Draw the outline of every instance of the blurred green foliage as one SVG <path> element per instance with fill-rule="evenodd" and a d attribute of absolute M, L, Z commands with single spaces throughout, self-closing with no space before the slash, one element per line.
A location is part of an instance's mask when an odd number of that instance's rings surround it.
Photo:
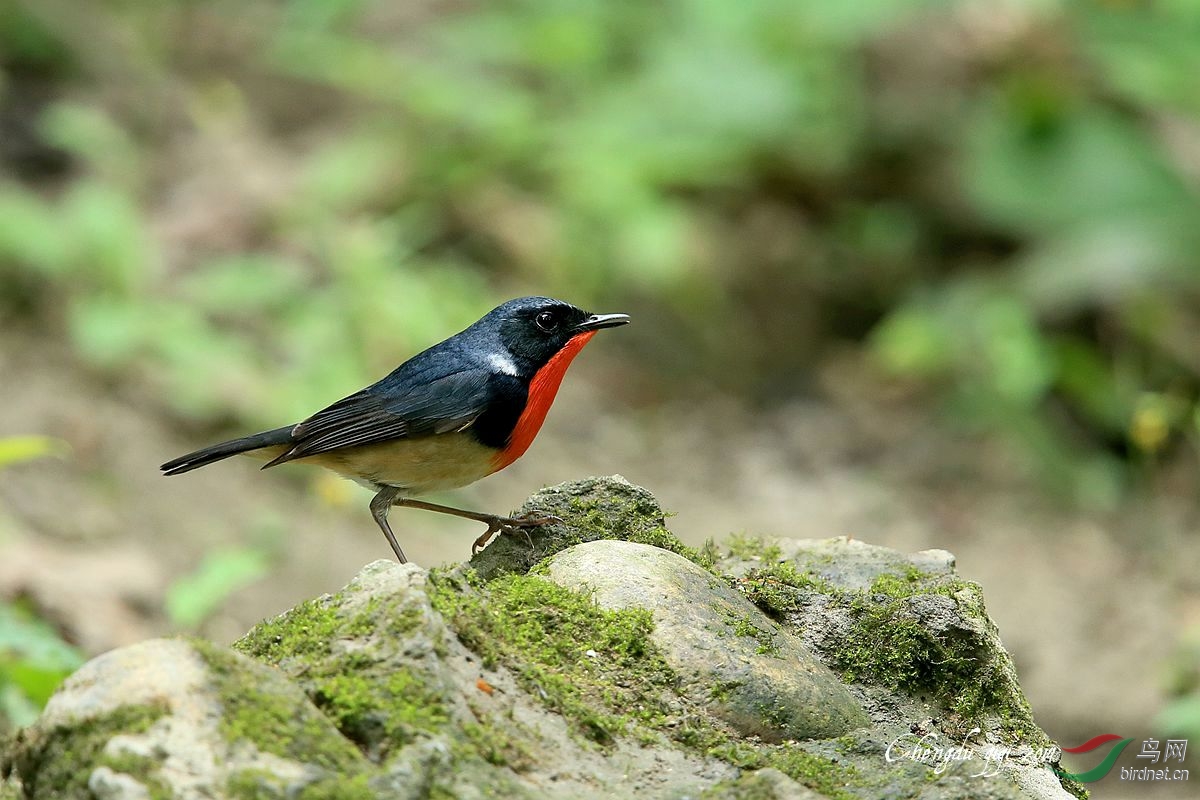
<path fill-rule="evenodd" d="M 0 734 L 10 726 L 23 726 L 31 723 L 63 679 L 84 661 L 78 650 L 63 640 L 57 632 L 22 603 L 0 600 Z M 0 468 L 46 456 L 63 455 L 68 449 L 64 442 L 47 437 L 30 435 L 0 438 Z"/>
<path fill-rule="evenodd" d="M 176 628 L 194 631 L 237 590 L 254 583 L 268 575 L 272 564 L 270 553 L 259 547 L 231 546 L 209 551 L 194 571 L 175 580 L 168 588 L 165 600 L 165 606 L 168 617 Z"/>
<path fill-rule="evenodd" d="M 38 435 L 26 435 L 24 436 L 11 436 L 0 438 L 0 469 L 16 464 L 48 456 L 55 456 L 62 457 L 70 453 L 69 445 L 64 441 L 50 437 Z"/>
<path fill-rule="evenodd" d="M 380 0 L 56 5 L 0 0 L 0 307 L 59 326 L 91 365 L 151 381 L 183 414 L 265 426 L 297 418 L 391 368 L 401 357 L 470 321 L 497 299 L 529 290 L 639 313 L 629 350 L 669 393 L 716 387 L 767 403 L 807 390 L 813 367 L 850 349 L 934 397 L 969 429 L 1001 432 L 1026 445 L 1055 485 L 1086 504 L 1105 505 L 1149 462 L 1193 455 L 1198 415 L 1200 99 L 1190 78 L 1200 72 L 1200 5 L 1191 0 L 958 2 L 725 0 L 506 0 L 489 4 L 385 3 Z"/>
<path fill-rule="evenodd" d="M 0 730 L 6 722 L 16 726 L 24 726 L 30 724 L 65 677 L 84 662 L 78 650 L 65 642 L 53 628 L 19 605 L 0 603 Z"/>
<path fill-rule="evenodd" d="M 1166 681 L 1165 686 L 1170 701 L 1154 718 L 1154 728 L 1168 735 L 1200 738 L 1200 628 L 1193 626 L 1183 630 L 1175 649 L 1165 666 Z"/>

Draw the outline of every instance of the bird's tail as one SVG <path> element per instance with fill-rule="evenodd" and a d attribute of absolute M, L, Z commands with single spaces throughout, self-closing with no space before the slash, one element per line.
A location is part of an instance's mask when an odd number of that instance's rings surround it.
<path fill-rule="evenodd" d="M 194 451 L 163 464 L 160 468 L 165 475 L 181 474 L 231 456 L 256 450 L 267 447 L 291 444 L 291 432 L 294 426 L 288 426 L 220 443 Z"/>

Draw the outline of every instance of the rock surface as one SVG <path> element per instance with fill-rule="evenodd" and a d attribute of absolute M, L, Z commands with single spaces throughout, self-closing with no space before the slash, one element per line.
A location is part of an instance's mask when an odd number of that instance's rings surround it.
<path fill-rule="evenodd" d="M 735 539 L 726 552 L 687 549 L 664 527 L 662 511 L 649 493 L 615 476 L 554 486 L 531 497 L 524 510 L 555 514 L 564 522 L 515 537 L 501 537 L 466 565 L 434 571 L 382 561 L 369 565 L 342 592 L 308 601 L 257 626 L 230 649 L 199 641 L 155 639 L 93 659 L 65 682 L 35 725 L 0 747 L 0 797 L 142 800 L 146 798 L 604 798 L 619 793 L 651 798 L 1070 798 L 1050 768 L 1055 751 L 1033 720 L 977 587 L 955 576 L 952 556 L 939 550 L 908 556 L 844 539 L 810 542 Z"/>
<path fill-rule="evenodd" d="M 626 541 L 599 540 L 578 545 L 556 554 L 547 564 L 547 575 L 558 584 L 580 591 L 591 591 L 599 607 L 613 609 L 643 608 L 652 611 L 654 626 L 650 638 L 679 676 L 683 690 L 729 723 L 743 736 L 757 736 L 767 741 L 838 736 L 869 723 L 867 715 L 839 679 L 792 635 L 770 619 L 723 580 L 680 555 L 660 548 Z"/>

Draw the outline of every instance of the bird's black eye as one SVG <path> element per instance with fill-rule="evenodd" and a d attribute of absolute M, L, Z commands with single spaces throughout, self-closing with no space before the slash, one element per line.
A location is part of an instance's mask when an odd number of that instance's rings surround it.
<path fill-rule="evenodd" d="M 537 327 L 546 332 L 553 332 L 558 326 L 558 322 L 554 314 L 547 312 L 541 312 L 535 318 L 535 323 Z"/>

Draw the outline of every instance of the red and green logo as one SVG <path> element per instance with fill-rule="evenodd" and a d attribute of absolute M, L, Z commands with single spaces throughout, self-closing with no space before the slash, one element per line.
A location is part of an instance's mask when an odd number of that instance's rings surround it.
<path fill-rule="evenodd" d="M 1128 738 L 1123 738 L 1115 734 L 1102 734 L 1091 739 L 1081 745 L 1071 748 L 1061 748 L 1064 753 L 1078 754 L 1091 752 L 1111 742 L 1118 742 L 1099 764 L 1092 769 L 1079 773 L 1070 773 L 1056 768 L 1052 770 L 1060 776 L 1082 783 L 1094 782 L 1103 778 L 1111 771 L 1121 753 L 1134 739 Z"/>

